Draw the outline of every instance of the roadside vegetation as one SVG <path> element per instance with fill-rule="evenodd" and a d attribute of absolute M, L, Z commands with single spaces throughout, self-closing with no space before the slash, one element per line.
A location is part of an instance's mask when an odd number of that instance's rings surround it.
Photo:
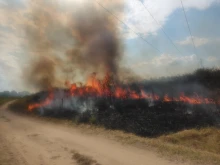
<path fill-rule="evenodd" d="M 76 128 L 83 133 L 88 134 L 92 134 L 107 137 L 107 138 L 121 142 L 123 144 L 127 144 L 144 149 L 152 150 L 159 154 L 159 155 L 164 156 L 173 161 L 177 160 L 177 162 L 182 161 L 191 162 L 196 164 L 205 165 L 220 165 L 220 156 L 219 152 L 220 148 L 219 142 L 220 130 L 214 127 L 208 127 L 200 129 L 192 129 L 180 131 L 176 133 L 171 133 L 167 135 L 164 135 L 154 138 L 141 137 L 130 133 L 126 133 L 118 130 L 108 130 L 104 128 L 91 125 L 80 124 L 80 125 L 75 124 L 65 121 L 62 122 L 68 125 Z M 58 123 L 55 120 L 54 123 Z"/>
<path fill-rule="evenodd" d="M 18 98 L 12 97 L 0 97 L 0 106 L 10 101 L 17 99 Z"/>
<path fill-rule="evenodd" d="M 220 129 L 212 127 L 208 128 L 207 126 L 207 128 L 197 129 L 186 130 L 172 134 L 168 135 L 165 135 L 158 138 L 160 140 L 167 143 L 179 145 L 192 148 L 203 151 L 206 151 L 215 154 L 219 154 L 220 152 Z"/>
<path fill-rule="evenodd" d="M 27 114 L 31 114 L 26 110 L 28 110 L 28 106 L 30 101 L 31 96 L 25 96 L 27 97 L 20 98 L 16 100 L 16 101 L 9 105 L 9 108 L 13 111 L 18 113 Z"/>

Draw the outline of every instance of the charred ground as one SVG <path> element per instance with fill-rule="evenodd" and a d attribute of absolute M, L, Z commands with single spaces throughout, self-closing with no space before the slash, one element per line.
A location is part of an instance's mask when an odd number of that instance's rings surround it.
<path fill-rule="evenodd" d="M 165 102 L 163 100 L 151 101 L 144 99 L 137 99 L 105 97 L 96 98 L 85 96 L 69 101 L 72 104 L 65 106 L 68 97 L 58 97 L 53 106 L 47 106 L 38 108 L 31 112 L 28 112 L 28 105 L 32 103 L 39 103 L 46 99 L 48 95 L 49 91 L 43 91 L 17 101 L 10 107 L 16 111 L 23 112 L 29 114 L 33 114 L 71 120 L 78 123 L 86 123 L 104 126 L 105 128 L 112 129 L 117 129 L 143 136 L 153 137 L 172 132 L 176 132 L 181 130 L 193 128 L 200 128 L 208 126 L 218 126 L 220 118 L 220 107 L 217 101 L 220 96 L 219 92 L 220 74 L 220 70 L 205 69 L 201 69 L 194 72 L 195 73 L 169 78 L 162 78 L 155 80 L 150 80 L 136 84 L 130 84 L 131 88 L 135 90 L 135 87 L 140 85 L 144 88 L 156 93 L 161 96 L 167 94 L 171 96 L 177 95 L 180 91 L 190 95 L 194 93 L 198 93 L 201 95 L 207 96 L 216 101 L 216 104 L 189 104 L 182 102 L 177 102 L 173 101 Z M 68 93 L 69 90 L 57 88 L 54 89 L 55 93 Z M 74 105 L 84 104 L 88 105 L 91 100 L 93 102 L 92 106 L 87 106 L 83 107 Z"/>

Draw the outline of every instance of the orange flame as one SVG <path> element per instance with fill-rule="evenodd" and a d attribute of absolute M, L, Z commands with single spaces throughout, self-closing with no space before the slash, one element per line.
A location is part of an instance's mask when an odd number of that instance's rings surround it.
<path fill-rule="evenodd" d="M 71 85 L 69 81 L 64 82 L 67 87 L 68 85 L 70 96 L 86 96 L 107 97 L 114 97 L 118 99 L 144 99 L 156 101 L 162 100 L 164 102 L 183 102 L 189 104 L 216 104 L 214 100 L 208 98 L 204 98 L 195 94 L 194 95 L 194 96 L 189 97 L 182 93 L 177 97 L 171 97 L 167 94 L 162 97 L 158 95 L 152 93 L 148 93 L 142 90 L 138 92 L 129 88 L 127 89 L 123 88 L 119 86 L 115 86 L 112 82 L 111 78 L 109 74 L 106 74 L 105 78 L 102 80 L 97 79 L 96 75 L 94 72 L 88 79 L 85 86 L 82 85 L 78 87 L 76 83 L 72 84 Z M 51 91 L 47 98 L 43 102 L 29 105 L 28 110 L 31 111 L 34 109 L 44 106 L 49 105 L 52 101 L 54 98 L 54 93 L 52 92 Z M 220 100 L 219 102 L 216 103 L 220 104 Z"/>
<path fill-rule="evenodd" d="M 166 102 L 171 102 L 173 100 L 166 94 L 164 97 L 163 101 Z"/>
<path fill-rule="evenodd" d="M 28 107 L 28 111 L 31 111 L 29 112 L 33 111 L 33 109 L 48 105 L 51 103 L 54 98 L 54 96 L 53 92 L 50 92 L 48 96 L 44 101 L 40 103 L 30 104 Z"/>

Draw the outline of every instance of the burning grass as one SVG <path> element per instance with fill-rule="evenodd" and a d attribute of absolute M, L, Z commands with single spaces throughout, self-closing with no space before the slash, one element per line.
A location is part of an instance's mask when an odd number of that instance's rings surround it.
<path fill-rule="evenodd" d="M 114 82 L 111 75 L 107 74 L 103 80 L 98 80 L 93 73 L 85 85 L 78 86 L 74 84 L 67 83 L 70 88 L 64 89 L 56 88 L 52 88 L 48 91 L 44 91 L 16 102 L 10 106 L 13 109 L 20 109 L 26 113 L 36 114 L 45 116 L 68 119 L 78 123 L 85 123 L 99 125 L 109 129 L 117 129 L 143 136 L 153 137 L 186 129 L 195 128 L 199 128 L 218 125 L 220 120 L 219 105 L 218 99 L 220 95 L 211 98 L 213 92 L 204 90 L 203 95 L 195 94 L 194 89 L 197 92 L 202 89 L 201 87 L 190 89 L 189 86 L 185 86 L 185 89 L 181 92 L 179 92 L 179 80 L 176 80 L 177 85 L 172 85 L 172 88 L 176 88 L 175 92 L 166 93 L 168 81 L 161 81 L 160 87 L 156 82 L 157 92 L 155 89 L 149 93 L 149 84 L 144 85 L 132 84 L 122 84 Z M 184 95 L 183 92 L 187 94 L 188 96 Z"/>
<path fill-rule="evenodd" d="M 116 130 L 120 130 L 142 136 L 155 137 L 166 134 L 192 128 L 201 128 L 209 126 L 214 126 L 218 124 L 218 111 L 215 111 L 216 109 L 215 105 L 187 105 L 183 103 L 177 102 L 158 102 L 153 106 L 149 106 L 149 103 L 144 100 L 132 100 L 134 99 L 126 100 L 120 100 L 116 99 L 113 102 L 105 99 L 96 99 L 96 104 L 93 106 L 97 108 L 80 112 L 82 111 L 75 111 L 71 109 L 58 108 L 50 108 L 37 111 L 34 111 L 31 113 L 27 111 L 29 103 L 36 99 L 36 96 L 32 96 L 18 100 L 9 106 L 11 109 L 17 112 L 21 112 L 27 114 L 44 115 L 42 116 L 52 117 L 60 119 L 67 119 L 73 122 L 80 124 L 82 123 L 87 124 L 91 124 L 104 127 L 108 129 Z"/>
<path fill-rule="evenodd" d="M 93 75 L 85 85 L 78 86 L 75 84 L 68 84 L 69 89 L 51 89 L 20 100 L 11 105 L 11 109 L 29 114 L 33 114 L 61 119 L 66 119 L 78 124 L 90 124 L 103 127 L 109 130 L 120 130 L 128 133 L 132 133 L 132 135 L 121 134 L 116 137 L 126 142 L 144 144 L 155 147 L 160 151 L 166 154 L 182 155 L 192 160 L 201 161 L 212 162 L 212 164 L 219 164 L 220 160 L 219 154 L 219 130 L 217 127 L 220 121 L 219 100 L 220 96 L 219 89 L 220 78 L 218 81 L 220 71 L 212 70 L 200 70 L 191 75 L 185 75 L 181 77 L 163 79 L 155 81 L 151 81 L 135 84 L 118 84 L 112 83 L 111 78 L 107 76 L 104 80 L 99 80 Z M 147 137 L 151 137 L 151 139 L 134 136 L 137 135 Z M 214 81 L 217 76 L 217 83 Z M 113 134 L 118 131 L 112 131 Z"/>
<path fill-rule="evenodd" d="M 47 91 L 45 91 L 35 94 L 23 103 L 23 110 L 24 109 L 36 114 L 47 116 L 72 120 L 79 123 L 90 123 L 103 126 L 109 129 L 117 129 L 143 136 L 153 137 L 172 132 L 176 132 L 184 129 L 197 128 L 218 125 L 220 118 L 219 108 L 220 104 L 220 94 L 218 94 L 218 87 L 212 83 L 214 83 L 214 76 L 220 75 L 220 71 L 212 70 L 208 72 L 205 70 L 200 70 L 191 75 L 185 75 L 181 77 L 168 78 L 155 81 L 151 81 L 140 83 L 124 84 L 114 80 L 113 75 L 107 73 L 103 79 L 97 79 L 95 72 L 89 77 L 85 85 L 67 82 L 66 83 L 67 88 L 63 89 L 57 88 L 51 88 Z M 201 83 L 205 80 L 205 76 L 213 85 L 213 89 L 207 86 L 207 82 Z M 22 106 L 17 104 L 14 108 Z"/>

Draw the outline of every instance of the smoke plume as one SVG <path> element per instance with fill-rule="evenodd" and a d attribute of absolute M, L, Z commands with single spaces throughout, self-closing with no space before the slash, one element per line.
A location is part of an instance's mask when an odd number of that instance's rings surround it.
<path fill-rule="evenodd" d="M 119 65 L 121 57 L 121 46 L 118 31 L 118 23 L 102 8 L 95 3 L 88 3 L 72 4 L 71 10 L 63 7 L 52 1 L 35 0 L 30 3 L 29 13 L 30 17 L 28 23 L 25 24 L 25 28 L 28 41 L 28 47 L 30 52 L 30 63 L 29 68 L 25 70 L 26 82 L 36 88 L 41 90 L 56 86 L 62 86 L 65 80 L 69 79 L 72 81 L 85 80 L 88 75 L 93 72 L 97 72 L 102 77 L 106 72 L 113 73 L 117 78 L 119 70 Z M 106 8 L 116 6 L 117 12 L 122 9 L 122 3 L 111 2 L 105 3 Z"/>

